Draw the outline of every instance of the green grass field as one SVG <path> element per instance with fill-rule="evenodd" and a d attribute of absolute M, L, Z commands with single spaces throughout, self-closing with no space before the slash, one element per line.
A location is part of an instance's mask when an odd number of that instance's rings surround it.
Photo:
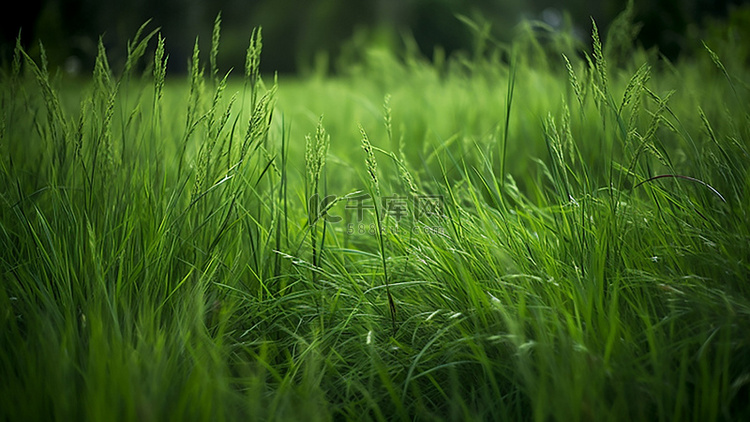
<path fill-rule="evenodd" d="M 102 46 L 92 75 L 75 79 L 48 69 L 43 53 L 32 58 L 19 47 L 2 75 L 0 119 L 0 420 L 54 420 L 536 420 L 741 420 L 750 418 L 750 104 L 750 44 L 731 37 L 737 27 L 720 29 L 675 63 L 632 45 L 633 27 L 625 15 L 607 30 L 594 31 L 585 42 L 527 24 L 510 46 L 485 38 L 478 23 L 476 51 L 430 62 L 407 48 L 399 55 L 373 46 L 337 76 L 278 77 L 259 74 L 262 32 L 252 31 L 245 69 L 217 69 L 221 30 L 218 19 L 210 51 L 195 51 L 187 77 L 169 77 L 163 39 L 148 26 L 134 36 L 126 63 L 110 64 Z"/>

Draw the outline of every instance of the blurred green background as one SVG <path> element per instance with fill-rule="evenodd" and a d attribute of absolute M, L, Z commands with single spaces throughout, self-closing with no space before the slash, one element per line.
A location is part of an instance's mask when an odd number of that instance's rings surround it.
<path fill-rule="evenodd" d="M 20 28 L 24 46 L 34 53 L 39 40 L 43 40 L 51 64 L 73 73 L 90 70 L 95 56 L 98 36 L 102 34 L 110 59 L 116 62 L 124 56 L 127 42 L 143 22 L 152 18 L 151 28 L 160 27 L 167 40 L 170 74 L 184 71 L 196 36 L 200 36 L 201 50 L 207 51 L 214 18 L 220 10 L 223 18 L 222 46 L 219 59 L 223 68 L 242 68 L 247 41 L 253 27 L 262 26 L 264 38 L 263 70 L 285 73 L 304 72 L 315 66 L 335 71 L 339 60 L 355 54 L 362 45 L 382 44 L 394 48 L 402 45 L 404 39 L 413 40 L 424 55 L 431 57 L 438 45 L 447 54 L 472 47 L 472 32 L 455 16 L 463 15 L 475 20 L 491 23 L 492 35 L 499 41 L 508 41 L 520 19 L 538 19 L 553 28 L 564 28 L 586 38 L 590 32 L 590 18 L 594 17 L 599 27 L 605 27 L 626 5 L 626 0 L 573 0 L 569 1 L 529 0 L 312 0 L 307 1 L 285 0 L 119 0 L 104 2 L 97 0 L 27 0 L 16 4 L 20 11 L 3 13 L 1 54 L 4 62 L 8 61 Z M 637 22 L 644 24 L 637 40 L 646 47 L 657 46 L 669 59 L 678 57 L 692 30 L 709 18 L 722 18 L 743 1 L 736 0 L 636 0 Z"/>

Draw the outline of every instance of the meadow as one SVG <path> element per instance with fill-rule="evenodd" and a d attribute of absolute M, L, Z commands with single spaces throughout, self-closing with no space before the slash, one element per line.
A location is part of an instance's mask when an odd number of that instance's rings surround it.
<path fill-rule="evenodd" d="M 165 41 L 150 23 L 134 34 L 124 63 L 111 64 L 102 43 L 92 74 L 76 79 L 48 68 L 43 48 L 33 58 L 18 45 L 0 83 L 0 420 L 741 420 L 750 418 L 750 113 L 750 44 L 734 37 L 738 25 L 720 26 L 675 63 L 632 43 L 636 29 L 627 11 L 606 30 L 596 27 L 584 41 L 529 21 L 519 27 L 512 45 L 493 40 L 484 24 L 465 20 L 476 32 L 475 51 L 426 60 L 407 39 L 400 54 L 373 44 L 334 76 L 321 71 L 298 78 L 261 74 L 262 29 L 250 32 L 245 69 L 218 69 L 222 29 L 218 17 L 209 51 L 194 50 L 187 76 L 169 77 Z"/>

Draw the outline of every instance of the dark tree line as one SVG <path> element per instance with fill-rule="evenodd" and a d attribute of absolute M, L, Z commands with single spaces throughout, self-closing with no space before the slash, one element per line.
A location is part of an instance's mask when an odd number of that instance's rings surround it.
<path fill-rule="evenodd" d="M 521 18 L 556 19 L 564 10 L 585 34 L 589 31 L 591 16 L 603 27 L 625 8 L 626 0 L 571 0 L 564 2 L 548 0 L 477 0 L 470 2 L 458 0 L 265 0 L 117 0 L 106 2 L 95 0 L 27 0 L 16 4 L 21 11 L 2 13 L 0 54 L 7 63 L 20 28 L 24 46 L 33 51 L 37 40 L 43 40 L 51 65 L 89 68 L 93 62 L 98 38 L 101 33 L 113 61 L 124 54 L 126 42 L 146 19 L 152 19 L 152 27 L 161 27 L 170 53 L 170 72 L 184 70 L 196 36 L 200 37 L 202 49 L 207 50 L 214 18 L 221 10 L 223 19 L 222 45 L 220 60 L 224 67 L 241 67 L 248 38 L 253 27 L 262 25 L 264 36 L 263 64 L 265 69 L 292 72 L 310 64 L 318 52 L 326 51 L 330 57 L 336 57 L 346 42 L 356 35 L 362 37 L 385 33 L 397 38 L 406 33 L 414 39 L 423 53 L 429 56 L 438 44 L 448 52 L 470 48 L 473 36 L 465 24 L 456 19 L 457 14 L 485 19 L 493 25 L 493 36 L 504 41 L 511 37 L 513 27 Z M 644 24 L 638 40 L 647 46 L 657 45 L 667 56 L 676 57 L 684 45 L 684 37 L 691 23 L 700 23 L 705 16 L 721 16 L 742 0 L 636 0 L 637 20 Z"/>

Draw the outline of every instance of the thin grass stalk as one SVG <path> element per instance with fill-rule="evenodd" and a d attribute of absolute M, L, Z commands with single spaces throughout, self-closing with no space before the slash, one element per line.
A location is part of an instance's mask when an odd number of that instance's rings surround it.
<path fill-rule="evenodd" d="M 503 130 L 503 145 L 500 160 L 501 160 L 500 171 L 500 187 L 501 191 L 503 193 L 506 168 L 507 147 L 509 140 L 510 119 L 513 96 L 515 85 L 516 70 L 518 65 L 517 48 L 513 47 L 512 50 L 509 68 L 509 72 L 506 95 L 505 118 L 505 122 Z M 504 194 L 501 196 L 503 204 L 505 205 Z"/>
<path fill-rule="evenodd" d="M 203 87 L 203 71 L 200 65 L 198 37 L 196 37 L 193 49 L 192 58 L 189 63 L 189 75 L 190 83 L 189 94 L 187 102 L 187 113 L 184 132 L 179 156 L 177 176 L 181 178 L 188 144 L 192 134 L 197 129 L 198 125 L 203 118 L 200 115 L 200 109 L 201 95 Z"/>
<path fill-rule="evenodd" d="M 325 176 L 324 169 L 330 141 L 330 138 L 322 125 L 322 116 L 319 120 L 314 137 L 309 135 L 306 138 L 306 152 L 305 156 L 306 166 L 306 181 L 308 216 L 308 230 L 310 230 L 310 237 L 312 252 L 312 275 L 313 285 L 316 285 L 317 273 L 320 263 L 320 253 L 323 247 L 323 242 L 318 246 L 318 223 L 321 218 L 325 219 L 325 204 L 322 202 L 328 198 L 321 198 L 320 193 L 320 181 L 322 176 L 325 185 Z"/>
<path fill-rule="evenodd" d="M 362 137 L 362 147 L 366 156 L 365 164 L 369 175 L 371 196 L 373 200 L 373 206 L 375 214 L 376 236 L 378 243 L 379 253 L 381 264 L 383 271 L 383 276 L 392 324 L 393 335 L 397 333 L 396 318 L 396 307 L 390 289 L 389 275 L 387 266 L 386 253 L 381 217 L 381 211 L 380 207 L 381 193 L 377 173 L 377 162 L 375 158 L 373 147 L 369 140 L 369 138 L 363 127 L 359 125 L 360 132 Z"/>

